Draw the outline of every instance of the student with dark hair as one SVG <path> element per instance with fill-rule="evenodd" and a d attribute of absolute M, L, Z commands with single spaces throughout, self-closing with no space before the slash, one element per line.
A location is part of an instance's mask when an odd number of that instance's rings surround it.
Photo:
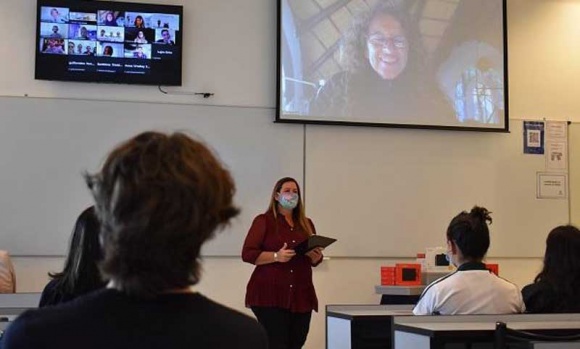
<path fill-rule="evenodd" d="M 464 211 L 453 218 L 447 230 L 448 260 L 457 267 L 457 271 L 435 281 L 425 289 L 413 311 L 414 315 L 424 315 L 439 314 L 443 315 L 462 314 L 500 314 L 519 313 L 523 311 L 524 307 L 521 295 L 517 286 L 497 276 L 488 270 L 482 261 L 490 245 L 490 236 L 488 226 L 492 221 L 489 210 L 475 205 L 469 213 Z"/>
<path fill-rule="evenodd" d="M 40 301 L 39 307 L 49 306 L 69 301 L 90 292 L 104 287 L 107 284 L 102 279 L 98 269 L 98 264 L 102 255 L 99 240 L 99 231 L 100 227 L 95 212 L 94 207 L 91 206 L 83 211 L 77 219 L 71 238 L 69 251 L 63 271 L 58 273 L 48 273 L 52 280 L 47 284 L 42 293 Z"/>
<path fill-rule="evenodd" d="M 97 349 L 110 348 L 186 349 L 195 348 L 228 348 L 267 349 L 267 340 L 264 330 L 254 319 L 212 301 L 194 290 L 192 286 L 199 282 L 201 273 L 200 251 L 204 243 L 240 211 L 232 204 L 235 187 L 231 175 L 205 145 L 181 133 L 167 134 L 155 132 L 145 132 L 119 145 L 108 156 L 101 170 L 97 174 L 85 176 L 95 199 L 97 215 L 101 224 L 101 237 L 104 254 L 100 269 L 105 278 L 111 281 L 106 288 L 58 306 L 28 311 L 19 316 L 6 331 L 3 340 L 4 349 L 71 348 Z"/>
<path fill-rule="evenodd" d="M 580 230 L 573 226 L 567 225 L 554 228 L 547 237 L 543 269 L 536 277 L 533 283 L 524 287 L 522 291 L 527 313 L 580 313 Z"/>

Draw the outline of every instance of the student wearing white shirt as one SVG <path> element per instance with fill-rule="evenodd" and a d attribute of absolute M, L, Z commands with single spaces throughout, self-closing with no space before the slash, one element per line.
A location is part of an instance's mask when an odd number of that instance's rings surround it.
<path fill-rule="evenodd" d="M 452 219 L 447 231 L 448 260 L 457 267 L 457 271 L 435 281 L 425 289 L 413 311 L 414 315 L 427 315 L 438 314 L 443 315 L 466 314 L 499 314 L 522 313 L 525 309 L 520 291 L 517 286 L 497 276 L 486 269 L 485 265 L 482 261 L 490 245 L 489 229 L 487 223 L 493 222 L 487 209 L 475 206 L 468 214 L 465 210 Z"/>

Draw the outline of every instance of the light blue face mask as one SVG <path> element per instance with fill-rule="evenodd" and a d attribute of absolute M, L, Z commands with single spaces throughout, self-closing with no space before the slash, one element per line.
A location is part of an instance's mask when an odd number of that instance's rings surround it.
<path fill-rule="evenodd" d="M 279 196 L 278 201 L 281 206 L 285 209 L 290 210 L 294 209 L 297 205 L 298 203 L 299 197 L 297 193 L 280 193 Z"/>
<path fill-rule="evenodd" d="M 445 257 L 447 261 L 449 264 L 450 265 L 454 265 L 452 258 L 452 253 L 451 251 L 447 251 L 445 255 Z"/>

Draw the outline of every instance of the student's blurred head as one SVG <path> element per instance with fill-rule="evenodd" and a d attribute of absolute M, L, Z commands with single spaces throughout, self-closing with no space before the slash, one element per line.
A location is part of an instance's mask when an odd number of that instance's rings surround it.
<path fill-rule="evenodd" d="M 481 261 L 487 252 L 490 245 L 490 238 L 488 224 L 492 222 L 489 211 L 486 208 L 474 206 L 469 213 L 465 211 L 460 213 L 452 219 L 447 230 L 447 236 L 448 246 L 452 253 L 452 263 L 457 264 L 456 258 L 459 253 L 453 249 L 459 249 L 461 255 L 465 261 Z"/>
<path fill-rule="evenodd" d="M 230 174 L 206 146 L 182 133 L 167 134 L 156 132 L 144 132 L 116 147 L 108 156 L 100 172 L 86 177 L 95 199 L 98 214 L 103 227 L 102 232 L 105 256 L 101 271 L 125 292 L 139 296 L 147 296 L 196 284 L 200 277 L 200 249 L 205 242 L 214 236 L 217 229 L 223 226 L 239 212 L 232 203 L 235 187 Z"/>
<path fill-rule="evenodd" d="M 113 21 L 114 18 L 112 13 L 110 12 L 109 11 L 106 15 L 106 20 L 109 22 Z"/>
<path fill-rule="evenodd" d="M 56 19 L 59 15 L 59 13 L 58 9 L 54 8 L 52 8 L 50 12 L 51 16 Z"/>
<path fill-rule="evenodd" d="M 544 279 L 557 283 L 567 278 L 571 280 L 580 279 L 580 232 L 576 227 L 569 225 L 555 227 L 549 234 L 546 241 L 546 249 L 544 259 L 544 266 L 542 271 L 535 280 Z"/>
<path fill-rule="evenodd" d="M 68 46 L 69 53 L 70 52 L 74 52 L 75 47 L 75 43 L 71 41 L 69 41 Z"/>
<path fill-rule="evenodd" d="M 87 36 L 87 32 L 88 32 L 86 27 L 82 26 L 84 27 L 81 27 L 80 32 L 81 32 L 81 36 Z"/>
<path fill-rule="evenodd" d="M 166 41 L 170 40 L 171 37 L 169 31 L 167 29 L 163 29 L 161 33 L 162 34 L 162 38 Z"/>
<path fill-rule="evenodd" d="M 52 29 L 53 33 L 57 33 L 59 31 L 59 27 L 55 25 L 55 26 L 52 27 Z"/>

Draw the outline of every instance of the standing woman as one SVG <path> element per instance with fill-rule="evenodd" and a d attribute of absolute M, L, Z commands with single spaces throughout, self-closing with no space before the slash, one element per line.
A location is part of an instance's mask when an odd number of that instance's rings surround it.
<path fill-rule="evenodd" d="M 247 287 L 246 306 L 251 308 L 253 312 L 268 334 L 270 349 L 299 349 L 304 345 L 309 329 L 312 310 L 318 311 L 318 302 L 312 280 L 312 267 L 317 266 L 323 259 L 321 249 L 317 248 L 303 255 L 295 253 L 294 248 L 316 232 L 312 221 L 306 217 L 299 186 L 295 179 L 286 177 L 276 181 L 267 211 L 255 218 L 245 240 L 242 252 L 242 261 L 256 265 Z"/>

